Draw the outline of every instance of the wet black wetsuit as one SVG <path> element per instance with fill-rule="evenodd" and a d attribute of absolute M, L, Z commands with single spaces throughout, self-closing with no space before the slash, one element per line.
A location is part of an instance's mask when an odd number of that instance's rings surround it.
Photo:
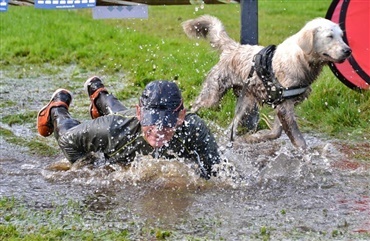
<path fill-rule="evenodd" d="M 212 165 L 220 162 L 220 158 L 216 141 L 206 124 L 200 117 L 192 113 L 188 113 L 183 124 L 177 128 L 173 137 L 167 145 L 160 148 L 157 151 L 146 142 L 143 137 L 140 123 L 135 115 L 135 109 L 127 109 L 119 104 L 119 111 L 112 114 L 104 115 L 98 118 L 80 123 L 80 122 L 72 118 L 66 109 L 62 107 L 52 109 L 52 114 L 55 130 L 55 135 L 62 150 L 67 159 L 72 163 L 92 152 L 102 152 L 110 160 L 123 163 L 128 163 L 134 160 L 136 154 L 149 155 L 153 155 L 158 152 L 160 157 L 180 157 L 189 158 L 195 161 L 200 167 L 201 175 L 208 179 L 212 174 Z M 110 96 L 115 100 L 112 102 L 117 103 L 114 97 Z"/>

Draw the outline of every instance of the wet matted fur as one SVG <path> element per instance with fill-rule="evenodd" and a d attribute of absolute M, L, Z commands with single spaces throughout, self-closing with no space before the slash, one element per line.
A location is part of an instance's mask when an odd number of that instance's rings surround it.
<path fill-rule="evenodd" d="M 351 55 L 351 48 L 342 40 L 343 33 L 338 24 L 323 18 L 317 18 L 310 21 L 298 32 L 288 38 L 276 47 L 275 53 L 272 59 L 272 68 L 275 76 L 281 85 L 285 88 L 301 86 L 309 86 L 303 94 L 290 99 L 286 99 L 275 107 L 276 114 L 274 124 L 271 130 L 261 130 L 253 134 L 240 137 L 244 142 L 258 142 L 279 138 L 283 129 L 295 147 L 305 149 L 306 143 L 296 123 L 294 112 L 294 106 L 308 97 L 311 90 L 310 86 L 320 74 L 324 65 L 330 62 L 342 62 Z M 201 108 L 207 108 L 218 105 L 220 100 L 227 90 L 232 88 L 238 97 L 233 121 L 231 125 L 231 134 L 236 133 L 236 129 L 243 116 L 253 113 L 256 103 L 262 105 L 267 98 L 267 91 L 261 79 L 260 80 L 255 72 L 252 77 L 248 79 L 253 62 L 253 57 L 264 47 L 256 45 L 242 45 L 229 37 L 221 21 L 215 17 L 208 15 L 204 15 L 195 19 L 188 20 L 182 23 L 183 31 L 191 38 L 207 38 L 214 49 L 218 50 L 220 54 L 220 60 L 209 72 L 204 81 L 202 90 L 192 106 L 192 111 L 196 112 Z M 242 91 L 243 83 L 248 80 L 247 88 Z"/>

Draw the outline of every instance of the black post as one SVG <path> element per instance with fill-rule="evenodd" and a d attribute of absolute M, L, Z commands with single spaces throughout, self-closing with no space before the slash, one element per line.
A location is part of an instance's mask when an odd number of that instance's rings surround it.
<path fill-rule="evenodd" d="M 258 45 L 258 0 L 240 0 L 241 8 L 241 36 L 240 43 L 243 44 Z M 254 108 L 250 112 L 245 114 L 242 118 L 241 125 L 245 127 L 250 131 L 256 131 L 258 126 L 259 118 L 259 109 L 257 103 L 255 103 Z"/>
<path fill-rule="evenodd" d="M 250 44 L 254 45 L 258 44 L 258 0 L 242 0 L 240 1 L 241 7 L 241 41 L 240 39 L 241 44 Z"/>

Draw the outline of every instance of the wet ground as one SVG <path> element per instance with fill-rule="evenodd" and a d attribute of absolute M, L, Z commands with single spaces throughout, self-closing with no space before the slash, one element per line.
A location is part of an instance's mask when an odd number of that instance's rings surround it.
<path fill-rule="evenodd" d="M 1 136 L 0 159 L 0 197 L 14 197 L 27 203 L 33 209 L 51 209 L 59 205 L 66 207 L 64 219 L 59 216 L 43 222 L 58 222 L 68 220 L 68 210 L 85 208 L 84 217 L 79 224 L 70 220 L 71 225 L 81 225 L 86 229 L 115 230 L 128 230 L 132 240 L 147 240 L 143 230 L 153 227 L 173 231 L 168 240 L 258 240 L 268 236 L 272 240 L 370 240 L 370 162 L 354 159 L 354 152 L 361 152 L 365 157 L 370 145 L 361 143 L 356 150 L 340 142 L 305 134 L 309 149 L 305 152 L 299 152 L 292 147 L 286 136 L 275 141 L 251 145 L 234 143 L 232 147 L 225 139 L 224 131 L 220 128 L 217 134 L 223 155 L 228 161 L 219 165 L 220 175 L 208 181 L 199 178 L 195 172 L 193 164 L 183 160 L 167 160 L 139 157 L 131 166 L 127 167 L 107 163 L 98 155 L 71 166 L 60 154 L 52 158 L 30 153 L 27 147 L 7 143 Z M 90 75 L 78 73 L 72 68 L 60 75 L 48 76 L 28 76 L 20 79 L 2 72 L 1 101 L 13 101 L 18 104 L 2 107 L 2 116 L 14 112 L 37 110 L 45 104 L 56 88 L 67 87 L 73 88 L 77 101 L 74 108 L 78 110 L 87 109 L 88 101 L 82 88 L 84 80 Z M 12 130 L 15 135 L 30 139 L 37 137 L 34 124 L 9 126 L 1 124 L 2 128 Z M 122 88 L 118 81 L 111 80 L 112 88 Z M 45 142 L 52 146 L 57 146 L 51 136 Z M 87 111 L 76 115 L 87 118 Z M 79 205 L 67 205 L 72 200 Z M 77 81 L 63 81 L 71 77 Z M 5 221 L 0 216 L 0 223 Z"/>

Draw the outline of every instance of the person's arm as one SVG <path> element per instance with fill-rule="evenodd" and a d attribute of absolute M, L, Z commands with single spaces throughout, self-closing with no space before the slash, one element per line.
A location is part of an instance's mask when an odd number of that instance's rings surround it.
<path fill-rule="evenodd" d="M 212 172 L 212 165 L 220 163 L 220 157 L 217 143 L 213 135 L 208 127 L 204 121 L 198 116 L 194 114 L 189 114 L 188 118 L 185 120 L 189 123 L 185 123 L 188 127 L 189 131 L 191 134 L 191 138 L 189 144 L 190 148 L 194 151 L 194 157 L 200 166 L 201 172 L 202 177 L 209 179 L 212 175 L 216 175 L 216 172 Z"/>

